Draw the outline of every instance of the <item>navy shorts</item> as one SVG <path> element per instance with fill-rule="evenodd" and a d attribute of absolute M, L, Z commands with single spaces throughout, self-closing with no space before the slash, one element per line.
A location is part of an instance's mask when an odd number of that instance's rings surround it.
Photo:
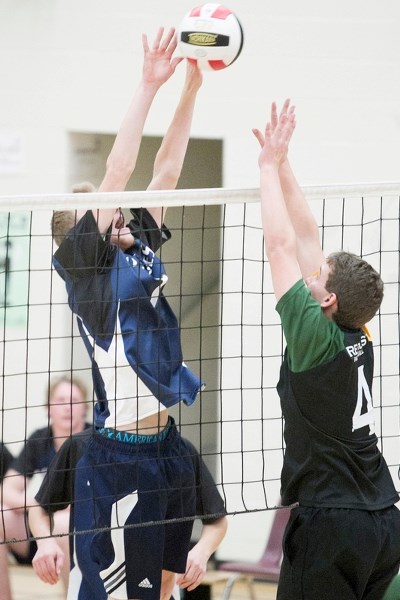
<path fill-rule="evenodd" d="M 76 533 L 74 543 L 74 562 L 79 568 L 71 571 L 69 597 L 78 600 L 101 600 L 109 595 L 117 599 L 160 600 L 161 569 L 179 573 L 184 573 L 196 508 L 196 490 L 195 469 L 190 450 L 180 435 L 172 419 L 165 440 L 148 443 L 128 443 L 110 439 L 95 433 L 76 468 L 75 480 L 74 527 Z"/>
<path fill-rule="evenodd" d="M 400 514 L 398 508 L 393 506 L 382 510 L 373 511 L 339 508 L 313 508 L 301 507 L 293 508 L 283 539 L 284 558 L 281 569 L 277 595 L 277 600 L 381 600 L 388 585 L 399 569 L 400 559 Z"/>

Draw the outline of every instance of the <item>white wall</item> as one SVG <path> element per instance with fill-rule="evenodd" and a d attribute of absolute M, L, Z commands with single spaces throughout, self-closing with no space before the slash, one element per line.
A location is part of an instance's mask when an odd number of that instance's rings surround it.
<path fill-rule="evenodd" d="M 302 183 L 397 180 L 398 176 L 397 144 L 400 131 L 400 40 L 398 34 L 400 6 L 397 0 L 342 0 L 330 3 L 317 0 L 264 2 L 231 0 L 228 5 L 237 12 L 244 28 L 245 42 L 241 57 L 225 71 L 206 74 L 193 128 L 193 136 L 223 138 L 225 143 L 224 186 L 229 187 L 252 187 L 257 185 L 257 147 L 250 128 L 264 124 L 271 100 L 290 96 L 297 105 L 298 126 L 292 152 L 297 174 Z M 67 131 L 116 132 L 141 71 L 141 32 L 146 31 L 152 39 L 158 25 L 178 25 L 182 16 L 195 4 L 190 0 L 147 0 L 143 3 L 129 0 L 0 0 L 0 130 L 22 133 L 26 163 L 18 176 L 0 175 L 1 193 L 64 191 L 66 179 Z M 181 65 L 178 73 L 160 92 L 145 131 L 156 136 L 163 133 L 177 97 L 184 69 Z"/>
<path fill-rule="evenodd" d="M 254 187 L 258 185 L 257 147 L 250 128 L 263 127 L 271 100 L 291 97 L 297 106 L 298 124 L 292 151 L 292 160 L 301 184 L 382 181 L 399 180 L 398 145 L 400 134 L 400 41 L 399 36 L 400 6 L 397 0 L 338 0 L 333 4 L 319 0 L 255 1 L 230 0 L 227 5 L 237 13 L 243 25 L 245 42 L 242 54 L 232 67 L 218 73 L 206 73 L 192 129 L 193 137 L 222 138 L 224 143 L 224 187 Z M 116 133 L 141 72 L 142 54 L 140 33 L 146 31 L 152 39 L 159 25 L 178 25 L 181 18 L 195 3 L 190 0 L 147 0 L 143 3 L 129 0 L 0 0 L 0 194 L 68 192 L 69 172 L 69 132 Z M 240 549 L 247 558 L 257 557 L 265 540 L 268 515 L 259 513 L 235 517 L 223 548 L 223 558 L 236 558 Z M 159 92 L 144 131 L 149 135 L 162 135 L 175 106 L 185 71 L 181 64 L 176 75 Z"/>

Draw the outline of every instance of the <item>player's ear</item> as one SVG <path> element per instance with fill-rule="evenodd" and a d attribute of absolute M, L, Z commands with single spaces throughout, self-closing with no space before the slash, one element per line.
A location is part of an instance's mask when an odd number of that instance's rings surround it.
<path fill-rule="evenodd" d="M 337 302 L 337 298 L 335 293 L 333 292 L 327 292 L 327 293 L 324 299 L 321 303 L 321 307 L 323 308 L 327 308 L 336 306 Z"/>

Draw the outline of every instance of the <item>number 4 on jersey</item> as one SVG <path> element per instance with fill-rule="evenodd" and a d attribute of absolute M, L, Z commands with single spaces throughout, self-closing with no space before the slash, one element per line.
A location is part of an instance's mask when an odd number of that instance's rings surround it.
<path fill-rule="evenodd" d="M 364 367 L 360 366 L 358 369 L 358 389 L 357 402 L 352 421 L 352 431 L 356 430 L 369 425 L 370 434 L 375 433 L 375 427 L 374 412 L 371 392 L 364 374 Z M 364 407 L 364 409 L 366 408 L 366 412 L 362 412 Z"/>

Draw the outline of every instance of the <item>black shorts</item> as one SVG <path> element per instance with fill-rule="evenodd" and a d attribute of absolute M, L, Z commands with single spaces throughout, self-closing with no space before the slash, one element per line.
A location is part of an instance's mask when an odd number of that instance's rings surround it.
<path fill-rule="evenodd" d="M 22 556 L 13 550 L 10 550 L 10 552 L 14 557 L 17 563 L 21 565 L 31 565 L 37 550 L 37 545 L 35 540 L 30 540 L 29 545 L 28 553 L 26 556 Z"/>
<path fill-rule="evenodd" d="M 298 507 L 293 509 L 284 535 L 283 546 L 284 555 L 276 600 L 381 600 L 387 587 L 394 576 L 398 573 L 400 562 L 400 511 L 394 506 L 386 509 L 375 511 L 369 511 L 340 508 L 316 508 Z"/>

